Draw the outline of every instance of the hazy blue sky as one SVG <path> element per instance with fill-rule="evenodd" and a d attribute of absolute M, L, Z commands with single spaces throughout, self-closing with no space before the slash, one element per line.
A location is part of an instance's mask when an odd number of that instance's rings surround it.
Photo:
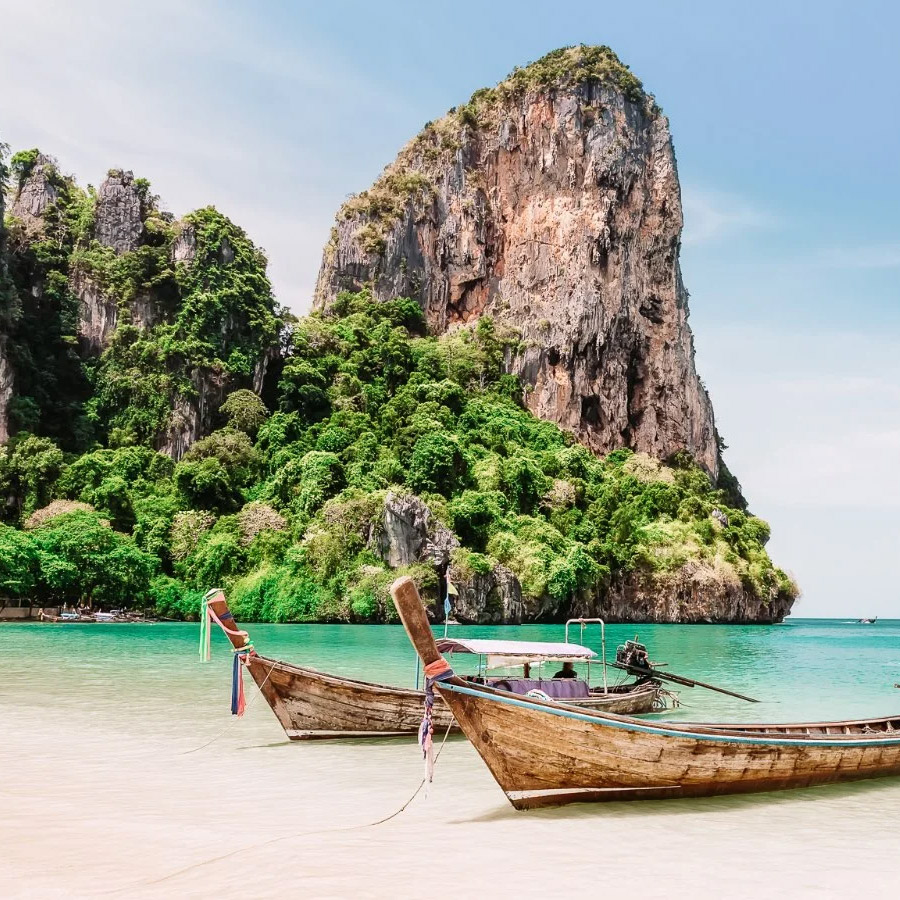
<path fill-rule="evenodd" d="M 683 259 L 700 370 L 712 395 L 729 463 L 741 479 L 753 509 L 772 522 L 772 556 L 797 576 L 805 593 L 796 615 L 900 615 L 897 571 L 900 554 L 900 319 L 897 284 L 900 269 L 900 71 L 898 6 L 885 2 L 567 2 L 342 3 L 62 2 L 0 0 L 0 136 L 17 148 L 39 145 L 83 181 L 97 183 L 110 166 L 123 166 L 147 177 L 175 213 L 212 202 L 235 219 L 267 250 L 279 299 L 304 312 L 334 212 L 346 194 L 363 189 L 421 126 L 511 70 L 562 44 L 607 43 L 631 66 L 670 117 L 683 187 L 686 225 Z"/>

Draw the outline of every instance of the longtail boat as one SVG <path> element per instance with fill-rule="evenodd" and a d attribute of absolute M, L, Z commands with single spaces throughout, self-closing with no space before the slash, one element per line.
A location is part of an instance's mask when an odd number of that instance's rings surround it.
<path fill-rule="evenodd" d="M 391 591 L 405 629 L 424 666 L 429 686 L 447 705 L 515 809 L 523 809 L 575 802 L 670 798 L 768 791 L 900 774 L 900 717 L 842 722 L 729 725 L 645 722 L 631 717 L 581 710 L 467 682 L 455 675 L 435 644 L 415 583 L 406 576 L 394 582 Z"/>
<path fill-rule="evenodd" d="M 208 626 L 207 617 L 220 626 L 231 643 L 239 660 L 235 668 L 235 695 L 240 685 L 240 663 L 246 667 L 289 739 L 385 737 L 418 734 L 425 697 L 423 690 L 383 685 L 330 674 L 260 655 L 251 645 L 248 633 L 240 629 L 229 609 L 223 591 L 208 591 L 202 622 Z M 654 711 L 664 703 L 658 683 L 647 679 L 603 689 L 592 689 L 581 679 L 536 679 L 480 674 L 474 678 L 482 683 L 502 681 L 504 686 L 521 694 L 538 691 L 549 697 L 584 707 L 634 715 Z M 445 651 L 521 660 L 531 664 L 542 661 L 564 662 L 589 660 L 597 655 L 591 649 L 573 644 L 535 644 L 519 642 L 445 640 Z M 437 701 L 433 713 L 435 730 L 457 729 L 447 704 Z"/>

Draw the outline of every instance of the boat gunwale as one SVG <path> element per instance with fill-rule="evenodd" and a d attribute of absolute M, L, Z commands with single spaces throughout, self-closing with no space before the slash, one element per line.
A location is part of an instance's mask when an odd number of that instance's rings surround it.
<path fill-rule="evenodd" d="M 439 692 L 450 691 L 549 714 L 629 731 L 675 738 L 722 743 L 779 746 L 814 746 L 855 747 L 894 746 L 900 745 L 900 730 L 890 737 L 885 737 L 883 733 L 876 733 L 869 736 L 853 735 L 817 735 L 790 737 L 780 737 L 774 733 L 704 730 L 704 725 L 679 727 L 680 723 L 673 726 L 649 724 L 630 717 L 597 711 L 586 712 L 561 704 L 553 704 L 537 700 L 524 700 L 513 694 L 501 690 L 481 687 L 474 688 L 446 682 L 437 684 Z"/>
<path fill-rule="evenodd" d="M 311 676 L 324 682 L 335 682 L 352 687 L 356 686 L 377 692 L 394 694 L 398 693 L 417 699 L 422 699 L 425 694 L 424 690 L 368 682 L 340 675 L 336 675 L 296 664 L 267 657 L 257 653 L 251 660 L 271 665 L 273 670 L 280 670 L 292 674 Z M 649 684 L 636 687 L 634 691 L 618 693 L 602 693 L 592 694 L 585 698 L 576 698 L 565 701 L 566 704 L 581 706 L 586 706 L 592 702 L 596 703 L 606 697 L 617 700 L 635 697 L 642 697 L 647 693 L 656 691 L 657 687 Z"/>
<path fill-rule="evenodd" d="M 273 665 L 273 670 L 278 669 L 289 673 L 310 676 L 326 681 L 337 682 L 357 686 L 378 692 L 395 693 L 400 693 L 418 698 L 424 695 L 424 690 L 381 684 L 323 672 L 319 670 L 256 654 L 250 661 L 250 665 L 254 660 Z"/>

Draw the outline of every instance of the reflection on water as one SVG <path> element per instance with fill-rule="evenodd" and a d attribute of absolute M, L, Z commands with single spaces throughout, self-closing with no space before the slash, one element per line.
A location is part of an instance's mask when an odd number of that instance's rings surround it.
<path fill-rule="evenodd" d="M 428 797 L 419 796 L 403 814 L 378 827 L 358 827 L 396 811 L 421 781 L 421 760 L 415 745 L 405 739 L 291 744 L 248 681 L 249 713 L 240 721 L 229 716 L 231 652 L 218 635 L 211 665 L 199 664 L 196 625 L 7 625 L 0 628 L 0 810 L 0 871 L 13 896 L 94 896 L 109 890 L 120 896 L 189 896 L 420 897 L 425 893 L 533 896 L 628 885 L 628 894 L 649 897 L 760 896 L 840 896 L 865 883 L 867 896 L 887 896 L 895 875 L 896 827 L 900 822 L 900 784 L 893 780 L 758 796 L 577 806 L 521 813 L 513 811 L 470 746 L 460 738 L 446 741 Z M 900 622 L 864 626 L 800 620 L 781 627 L 609 626 L 607 649 L 636 634 L 674 672 L 730 687 L 764 700 L 754 705 L 696 689 L 680 689 L 684 707 L 673 714 L 684 719 L 778 720 L 853 717 L 900 712 Z M 398 626 L 255 626 L 249 629 L 260 652 L 359 678 L 410 685 L 416 668 L 408 643 Z M 561 626 L 527 626 L 512 628 L 459 628 L 456 633 L 484 637 L 562 640 Z M 586 631 L 584 641 L 599 650 L 599 632 Z"/>

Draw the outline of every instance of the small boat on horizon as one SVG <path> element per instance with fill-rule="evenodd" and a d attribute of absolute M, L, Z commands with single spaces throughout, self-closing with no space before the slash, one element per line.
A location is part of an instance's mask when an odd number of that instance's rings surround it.
<path fill-rule="evenodd" d="M 253 647 L 248 634 L 237 625 L 221 590 L 208 591 L 204 616 L 220 626 L 290 739 L 385 737 L 418 734 L 426 692 L 417 688 L 402 688 L 325 673 L 312 668 L 262 656 Z M 578 644 L 444 638 L 439 640 L 444 652 L 478 658 L 471 683 L 500 686 L 519 696 L 537 692 L 551 702 L 562 702 L 576 707 L 622 714 L 637 715 L 665 710 L 667 693 L 653 676 L 640 676 L 626 684 L 608 685 L 604 673 L 603 686 L 590 685 L 590 667 L 596 664 L 597 652 Z M 565 668 L 581 662 L 587 667 L 587 677 L 541 677 L 540 665 L 546 661 Z M 456 727 L 451 713 L 443 701 L 436 702 L 433 713 L 435 730 Z M 492 674 L 499 668 L 521 668 L 521 674 Z M 240 671 L 235 667 L 233 697 L 237 694 Z M 538 667 L 537 678 L 531 677 L 531 667 Z"/>
<path fill-rule="evenodd" d="M 430 677 L 429 687 L 443 700 L 513 806 L 522 809 L 579 802 L 710 796 L 731 793 L 763 792 L 869 778 L 900 775 L 900 716 L 870 720 L 746 725 L 649 722 L 629 717 L 578 709 L 469 682 L 457 676 L 438 650 L 414 582 L 408 576 L 396 580 L 390 591 L 408 635 Z"/>

